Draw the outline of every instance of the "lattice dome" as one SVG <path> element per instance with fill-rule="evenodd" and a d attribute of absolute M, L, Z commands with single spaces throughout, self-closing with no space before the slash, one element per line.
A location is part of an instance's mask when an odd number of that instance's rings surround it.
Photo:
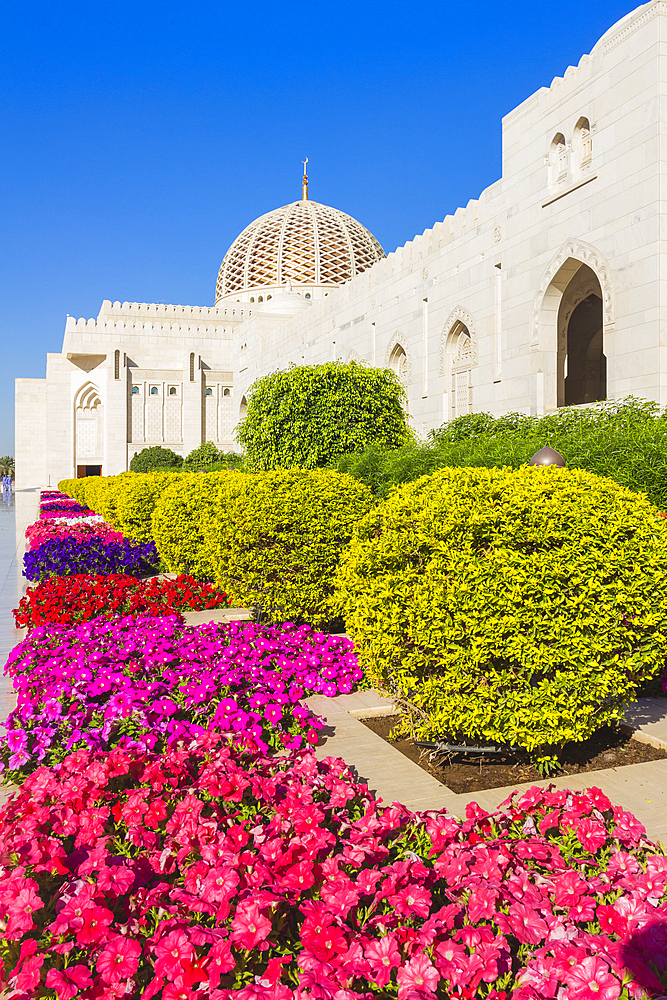
<path fill-rule="evenodd" d="M 336 285 L 347 281 L 386 256 L 380 244 L 368 230 L 352 217 L 334 208 L 310 200 L 300 200 L 267 213 L 250 224 L 236 239 L 224 257 L 219 271 L 216 288 L 216 302 L 229 295 L 267 286 L 280 286 L 290 281 L 295 285 Z"/>

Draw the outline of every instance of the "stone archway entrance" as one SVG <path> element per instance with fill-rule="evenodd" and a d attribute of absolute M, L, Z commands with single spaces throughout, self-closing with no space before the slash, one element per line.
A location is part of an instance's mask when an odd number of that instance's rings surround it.
<path fill-rule="evenodd" d="M 585 264 L 580 264 L 563 291 L 558 311 L 557 406 L 579 405 L 607 399 L 607 370 L 603 339 L 603 309 L 602 292 L 599 281 L 594 271 Z"/>

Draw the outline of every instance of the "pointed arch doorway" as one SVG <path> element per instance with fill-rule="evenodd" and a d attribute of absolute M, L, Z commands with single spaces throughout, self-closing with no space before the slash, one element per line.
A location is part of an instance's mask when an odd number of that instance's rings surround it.
<path fill-rule="evenodd" d="M 588 265 L 582 263 L 571 277 L 563 291 L 558 311 L 557 406 L 580 405 L 607 399 L 607 360 L 604 352 L 603 323 L 603 295 L 597 275 Z"/>

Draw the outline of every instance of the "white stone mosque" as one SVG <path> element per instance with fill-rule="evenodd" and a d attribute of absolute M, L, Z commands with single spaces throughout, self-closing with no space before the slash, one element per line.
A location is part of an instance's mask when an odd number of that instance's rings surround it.
<path fill-rule="evenodd" d="M 104 301 L 97 319 L 67 319 L 61 353 L 47 354 L 45 379 L 16 379 L 16 463 L 17 487 L 53 485 L 65 477 L 122 472 L 140 449 L 158 444 L 185 455 L 205 440 L 222 450 L 234 449 L 233 429 L 245 410 L 247 390 L 259 376 L 289 365 L 352 359 L 395 370 L 407 389 L 409 419 L 420 436 L 455 416 L 475 411 L 545 413 L 560 407 L 634 395 L 667 403 L 667 0 L 651 0 L 612 26 L 587 55 L 504 117 L 502 177 L 471 202 L 387 256 L 369 230 L 344 212 L 309 200 L 305 163 L 302 199 L 257 218 L 233 242 L 219 269 L 214 306 L 188 306 Z"/>

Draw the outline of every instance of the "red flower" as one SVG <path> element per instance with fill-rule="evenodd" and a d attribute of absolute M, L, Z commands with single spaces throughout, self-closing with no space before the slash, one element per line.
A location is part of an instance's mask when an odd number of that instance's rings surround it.
<path fill-rule="evenodd" d="M 156 961 L 155 966 L 155 974 L 172 980 L 183 974 L 184 964 L 189 964 L 194 954 L 194 949 L 187 934 L 181 930 L 175 930 L 170 932 L 158 942 L 155 948 Z"/>
<path fill-rule="evenodd" d="M 83 926 L 77 931 L 77 940 L 79 944 L 88 944 L 95 943 L 106 936 L 106 930 L 113 919 L 113 914 L 105 907 L 93 904 L 84 911 L 83 916 Z"/>

